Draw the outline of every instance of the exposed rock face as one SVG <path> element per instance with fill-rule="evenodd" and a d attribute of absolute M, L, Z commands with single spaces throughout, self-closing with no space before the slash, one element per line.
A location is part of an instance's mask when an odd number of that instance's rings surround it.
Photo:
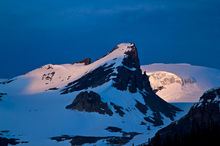
<path fill-rule="evenodd" d="M 88 89 L 90 87 L 94 88 L 107 82 L 110 80 L 111 75 L 113 75 L 113 66 L 114 64 L 109 65 L 105 64 L 104 65 L 99 67 L 91 72 L 90 72 L 79 79 L 75 81 L 68 84 L 67 87 L 62 90 L 61 94 L 65 94 L 70 93 L 75 91 L 79 91 L 84 89 Z"/>
<path fill-rule="evenodd" d="M 52 139 L 50 140 L 55 140 L 59 142 L 61 141 L 70 140 L 71 140 L 70 142 L 72 146 L 88 144 L 94 144 L 99 140 L 103 140 L 104 143 L 108 145 L 123 145 L 127 143 L 135 136 L 139 134 L 140 133 L 133 132 L 129 132 L 117 131 L 123 133 L 123 136 L 111 136 L 101 137 L 85 136 L 74 136 L 64 135 L 50 138 Z M 109 128 L 108 129 L 109 131 Z"/>
<path fill-rule="evenodd" d="M 53 77 L 55 74 L 55 72 L 50 72 L 52 73 L 44 74 L 43 73 L 42 80 L 52 81 Z"/>
<path fill-rule="evenodd" d="M 159 140 L 161 145 L 166 144 L 167 144 L 167 137 L 171 141 L 177 140 L 182 141 L 180 140 L 185 140 L 185 141 L 189 139 L 190 138 L 186 139 L 187 136 L 195 136 L 195 133 L 199 135 L 195 138 L 201 137 L 200 138 L 204 136 L 204 131 L 205 133 L 208 127 L 208 130 L 216 130 L 216 129 L 220 130 L 220 88 L 217 89 L 214 89 L 207 92 L 203 94 L 203 95 L 200 99 L 199 103 L 195 104 L 190 110 L 187 115 L 182 118 L 178 121 L 173 123 L 166 127 L 158 131 L 156 135 L 157 136 L 152 139 L 151 145 L 157 145 Z M 212 134 L 211 132 L 206 138 L 208 138 L 208 136 Z M 215 129 L 210 129 L 214 127 L 216 127 Z M 196 144 L 200 143 L 198 140 Z M 216 133 L 220 135 L 220 132 Z"/>
<path fill-rule="evenodd" d="M 138 101 L 136 99 L 136 105 L 135 105 L 138 110 L 144 114 L 146 114 L 148 109 L 147 107 Z"/>
<path fill-rule="evenodd" d="M 113 127 L 108 127 L 104 130 L 106 130 L 110 132 L 122 132 L 122 129 L 121 128 Z"/>
<path fill-rule="evenodd" d="M 91 64 L 91 58 L 87 58 L 81 61 L 75 62 L 78 63 L 85 63 L 83 64 L 87 65 Z"/>
<path fill-rule="evenodd" d="M 10 134 L 8 133 L 11 131 L 7 130 L 4 130 L 0 131 L 0 146 L 16 145 L 19 144 L 26 144 L 29 142 L 27 141 L 21 141 L 20 139 L 16 138 L 8 138 Z"/>
<path fill-rule="evenodd" d="M 3 137 L 0 137 L 0 145 L 3 146 L 8 146 L 10 144 L 11 145 L 15 145 L 20 143 L 16 141 L 20 139 L 9 138 L 11 139 Z"/>
<path fill-rule="evenodd" d="M 114 107 L 116 113 L 117 113 L 121 116 L 123 117 L 125 113 L 123 111 L 123 107 L 115 105 L 115 104 L 111 102 L 110 104 Z"/>
<path fill-rule="evenodd" d="M 113 113 L 108 107 L 107 103 L 103 103 L 101 100 L 100 96 L 96 93 L 92 91 L 88 92 L 86 91 L 84 92 L 80 92 L 76 97 L 72 104 L 66 106 L 67 109 L 83 111 L 90 112 L 96 112 L 100 114 L 107 114 L 111 116 Z"/>
<path fill-rule="evenodd" d="M 116 78 L 112 79 L 114 80 L 114 82 L 113 86 L 117 88 L 119 90 L 125 90 L 129 89 L 130 92 L 133 93 L 137 92 L 137 88 L 138 89 L 142 91 L 144 89 L 148 90 L 151 89 L 150 83 L 147 76 L 146 75 L 142 75 L 142 72 L 140 68 L 140 64 L 138 56 L 137 50 L 134 44 L 131 47 L 130 45 L 131 50 L 124 53 L 128 56 L 124 58 L 122 62 L 123 66 L 118 66 L 117 69 L 118 73 L 116 77 Z"/>
<path fill-rule="evenodd" d="M 148 106 L 153 112 L 152 117 L 146 117 L 145 120 L 152 123 L 156 126 L 162 125 L 163 123 L 161 113 L 173 120 L 176 113 L 179 109 L 169 104 L 156 95 L 152 89 L 149 81 L 149 77 L 144 73 L 143 75 L 140 66 L 140 61 L 139 61 L 137 49 L 134 44 L 131 43 L 125 48 L 123 58 L 120 65 L 114 66 L 119 63 L 113 59 L 111 63 L 106 63 L 103 65 L 86 74 L 80 78 L 68 84 L 61 92 L 61 94 L 65 94 L 90 88 L 94 88 L 112 80 L 112 86 L 118 90 L 123 91 L 127 91 L 131 93 L 139 93 L 143 98 L 146 104 L 142 104 L 139 102 L 137 102 L 136 108 L 145 115 L 147 112 Z M 98 105 L 94 105 L 97 107 L 95 109 L 88 106 L 88 101 L 86 107 L 84 107 L 85 100 L 87 100 L 87 93 L 83 92 L 77 96 L 83 96 L 83 99 L 79 100 L 77 97 L 72 104 L 71 103 L 72 107 L 81 111 L 83 110 L 93 112 L 97 112 L 101 113 L 101 110 L 96 110 L 99 109 Z M 109 103 L 115 110 L 115 113 L 117 113 L 121 116 L 124 116 L 125 112 L 123 108 L 119 106 L 112 102 Z M 104 56 L 110 55 L 119 49 L 120 51 L 120 47 L 117 46 L 112 50 L 113 51 Z M 107 114 L 111 115 L 112 114 L 106 107 Z M 102 101 L 101 100 L 96 102 L 99 103 Z M 70 109 L 70 105 L 66 107 Z"/>

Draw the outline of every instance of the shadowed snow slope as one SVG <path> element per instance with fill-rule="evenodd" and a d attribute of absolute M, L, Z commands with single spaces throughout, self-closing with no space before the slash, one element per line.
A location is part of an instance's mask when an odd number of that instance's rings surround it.
<path fill-rule="evenodd" d="M 17 142 L 20 144 L 28 142 L 28 145 L 36 146 L 43 145 L 53 145 L 102 144 L 117 144 L 121 145 L 134 143 L 135 145 L 146 142 L 147 138 L 152 136 L 159 128 L 163 127 L 177 118 L 179 114 L 183 113 L 176 107 L 166 102 L 154 93 L 152 89 L 147 75 L 143 74 L 140 65 L 137 50 L 134 44 L 130 43 L 124 43 L 118 45 L 109 53 L 100 59 L 92 63 L 87 59 L 74 64 L 54 65 L 46 65 L 28 73 L 0 83 L 0 91 L 3 92 L 0 103 L 0 113 L 1 117 L 0 124 L 0 144 L 2 141 L 10 143 L 10 138 L 18 138 Z M 3 131 L 7 131 L 6 135 Z"/>
<path fill-rule="evenodd" d="M 150 76 L 149 79 L 152 87 L 156 93 L 158 95 L 162 98 L 168 102 L 197 102 L 203 93 L 208 89 L 220 86 L 220 70 L 204 67 L 197 66 L 193 66 L 188 64 L 167 64 L 157 63 L 159 64 L 154 64 L 141 66 L 142 72 L 146 71 L 146 74 Z"/>

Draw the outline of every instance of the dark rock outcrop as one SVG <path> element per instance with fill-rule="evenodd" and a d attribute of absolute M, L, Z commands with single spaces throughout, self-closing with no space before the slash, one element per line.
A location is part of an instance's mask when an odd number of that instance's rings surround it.
<path fill-rule="evenodd" d="M 122 132 L 122 129 L 117 127 L 108 127 L 104 130 L 106 130 L 110 132 Z"/>
<path fill-rule="evenodd" d="M 118 71 L 116 78 L 113 78 L 114 82 L 113 86 L 117 88 L 119 90 L 127 90 L 127 89 L 132 93 L 133 93 L 137 92 L 137 88 L 138 89 L 142 91 L 143 89 L 152 90 L 150 84 L 149 79 L 148 81 L 148 76 L 144 75 L 142 75 L 142 72 L 140 68 L 140 61 L 139 61 L 137 49 L 133 43 L 130 47 L 131 50 L 124 53 L 127 55 L 123 60 L 122 63 L 123 65 L 117 67 L 117 73 Z"/>
<path fill-rule="evenodd" d="M 127 45 L 127 49 L 124 53 L 124 57 L 121 64 L 115 67 L 115 63 L 109 64 L 105 64 L 101 66 L 86 74 L 77 80 L 70 83 L 62 90 L 61 89 L 61 94 L 65 94 L 90 88 L 94 88 L 112 80 L 112 86 L 118 90 L 123 91 L 127 91 L 131 93 L 139 93 L 144 98 L 145 104 L 137 103 L 136 108 L 142 113 L 146 116 L 148 107 L 154 112 L 151 118 L 155 120 L 151 121 L 146 117 L 147 120 L 153 122 L 155 126 L 161 125 L 163 124 L 162 119 L 161 113 L 173 120 L 176 113 L 179 109 L 172 105 L 168 103 L 155 94 L 150 85 L 149 78 L 146 74 L 142 74 L 142 71 L 140 67 L 140 61 L 139 61 L 137 49 L 134 44 L 130 43 L 132 44 Z M 125 114 L 123 107 L 118 106 L 113 103 L 107 103 L 112 106 L 119 115 L 122 116 Z M 119 49 L 117 45 L 112 52 Z"/>
<path fill-rule="evenodd" d="M 91 72 L 88 73 L 79 79 L 75 81 L 68 84 L 61 92 L 61 94 L 65 94 L 70 93 L 75 91 L 79 91 L 84 89 L 88 89 L 89 87 L 93 88 L 101 85 L 109 81 L 111 76 L 113 75 L 113 66 L 114 64 L 109 65 L 105 64 L 104 65 L 99 67 Z"/>
<path fill-rule="evenodd" d="M 1 137 L 0 138 L 0 146 L 8 146 L 10 143 L 10 145 L 14 145 L 19 144 L 18 140 L 20 139 L 9 138 Z"/>
<path fill-rule="evenodd" d="M 136 100 L 136 106 L 135 104 L 136 107 L 141 113 L 146 114 L 148 109 L 147 106 L 143 105 L 143 104 Z"/>
<path fill-rule="evenodd" d="M 177 121 L 172 123 L 166 127 L 158 131 L 155 137 L 151 140 L 150 145 L 155 146 L 159 144 L 162 146 L 165 145 L 175 145 L 179 143 L 178 145 L 212 145 L 214 141 L 219 143 L 218 139 L 220 135 L 220 106 L 219 108 L 220 102 L 220 88 L 212 90 L 211 90 L 203 94 L 203 95 L 200 99 L 199 103 L 196 103 L 184 117 Z M 215 137 L 217 136 L 218 138 Z"/>
<path fill-rule="evenodd" d="M 18 138 L 14 138 L 14 135 L 13 138 L 9 138 L 10 136 L 10 131 L 8 130 L 1 130 L 0 133 L 0 146 L 16 145 L 19 144 L 26 144 L 29 142 L 27 141 L 22 141 L 19 139 Z"/>
<path fill-rule="evenodd" d="M 76 62 L 77 63 L 85 63 L 83 64 L 87 65 L 91 64 L 91 58 L 86 58 L 86 59 Z M 73 64 L 74 64 L 74 63 L 73 62 Z"/>
<path fill-rule="evenodd" d="M 158 126 L 163 125 L 162 117 L 161 116 L 159 112 L 154 112 L 153 114 L 153 118 L 152 116 L 146 117 L 144 118 L 146 121 L 154 124 L 154 126 Z"/>
<path fill-rule="evenodd" d="M 55 72 L 50 72 L 52 73 L 43 74 L 42 79 L 42 80 L 51 81 L 52 81 L 53 77 L 55 74 Z"/>
<path fill-rule="evenodd" d="M 101 101 L 101 97 L 96 93 L 92 91 L 88 92 L 86 91 L 84 92 L 80 92 L 76 97 L 72 104 L 71 104 L 67 106 L 66 105 L 66 109 L 76 110 L 81 111 L 92 112 L 96 112 L 100 114 L 107 114 L 111 116 L 112 116 L 113 112 L 108 108 L 108 104 Z"/>
<path fill-rule="evenodd" d="M 58 90 L 60 88 L 54 87 L 52 88 L 47 89 L 49 90 Z"/>
<path fill-rule="evenodd" d="M 111 102 L 110 104 L 114 107 L 116 113 L 117 113 L 121 116 L 123 117 L 125 113 L 124 114 L 123 107 L 115 105 L 115 104 Z"/>
<path fill-rule="evenodd" d="M 100 137 L 84 136 L 72 136 L 64 135 L 50 138 L 52 139 L 50 140 L 56 140 L 58 142 L 67 140 L 71 140 L 70 142 L 72 146 L 87 144 L 93 144 L 97 142 L 98 140 L 102 140 L 105 141 L 106 144 L 111 145 L 123 145 L 127 143 L 133 138 L 135 138 L 133 137 L 137 135 L 140 133 L 132 132 L 127 132 L 129 133 L 125 132 L 128 134 L 120 137 L 121 136 L 114 136 Z"/>

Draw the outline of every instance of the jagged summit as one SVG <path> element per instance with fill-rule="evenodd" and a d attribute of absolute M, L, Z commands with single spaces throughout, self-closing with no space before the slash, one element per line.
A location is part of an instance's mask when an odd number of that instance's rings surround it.
<path fill-rule="evenodd" d="M 179 109 L 167 103 L 159 97 L 153 92 L 147 75 L 142 73 L 138 56 L 137 49 L 133 43 L 125 43 L 117 45 L 114 50 L 103 57 L 90 65 L 97 64 L 102 61 L 102 63 L 95 67 L 95 68 L 78 79 L 71 82 L 65 87 L 61 90 L 61 94 L 69 94 L 78 91 L 82 91 L 86 90 L 93 91 L 97 92 L 96 88 L 104 87 L 110 89 L 110 88 L 114 90 L 114 92 L 127 92 L 131 94 L 135 93 L 145 102 L 138 102 L 141 101 L 134 98 L 129 100 L 134 100 L 136 104 L 136 108 L 143 113 L 147 112 L 145 110 L 149 108 L 155 112 L 153 119 L 145 118 L 149 123 L 149 121 L 157 125 L 163 125 L 162 117 L 159 112 L 161 112 L 165 115 L 171 119 L 173 119 L 176 113 Z M 113 97 L 111 103 L 115 104 L 114 101 L 116 97 Z M 116 105 L 122 107 L 127 105 L 117 104 Z M 85 108 L 85 112 L 90 110 Z M 79 97 L 78 99 L 83 99 L 83 95 L 81 98 Z M 128 97 L 125 97 L 120 100 L 123 100 Z M 121 97 L 123 97 L 123 93 L 121 93 Z M 77 102 L 81 103 L 81 102 L 85 103 L 85 101 Z M 114 58 L 110 61 L 109 58 Z M 114 57 L 118 55 L 117 59 Z M 110 106 L 112 105 L 109 101 Z M 91 106 L 89 104 L 88 108 Z M 127 112 L 122 110 L 122 112 Z M 77 95 L 80 96 L 81 94 Z"/>
<path fill-rule="evenodd" d="M 103 57 L 93 62 L 91 62 L 91 58 L 89 58 L 70 64 L 64 64 L 60 65 L 50 64 L 45 65 L 39 68 L 29 72 L 24 75 L 15 78 L 17 79 L 18 78 L 24 80 L 28 80 L 28 86 L 20 87 L 19 86 L 19 90 L 23 93 L 28 94 L 36 94 L 36 93 L 48 91 L 61 88 L 69 84 L 69 83 L 78 79 L 84 75 L 92 71 L 101 66 L 106 66 L 113 65 L 114 63 L 114 67 L 124 64 L 124 66 L 131 70 L 137 68 L 139 68 L 140 65 L 139 60 L 137 54 L 137 50 L 134 44 L 132 43 L 122 43 L 118 45 L 110 52 Z M 132 64 L 129 63 L 132 62 Z"/>
<path fill-rule="evenodd" d="M 39 143 L 38 136 L 47 137 L 51 137 L 51 140 L 62 141 L 66 140 L 72 143 L 81 145 L 90 142 L 88 143 L 114 144 L 121 145 L 127 143 L 136 136 L 154 131 L 174 120 L 177 114 L 181 110 L 166 102 L 154 93 L 150 85 L 149 79 L 147 75 L 141 72 L 137 49 L 133 43 L 123 43 L 118 45 L 109 53 L 103 57 L 91 63 L 89 59 L 72 64 L 54 65 L 50 64 L 32 71 L 25 75 L 17 77 L 11 83 L 0 85 L 1 93 L 5 93 L 10 96 L 3 96 L 0 102 L 3 113 L 0 108 L 1 115 L 5 118 L 0 121 L 0 130 L 2 125 L 9 123 L 11 119 L 20 125 L 17 127 L 18 131 L 25 131 L 25 133 L 14 132 L 16 124 L 12 123 L 7 129 L 18 135 L 26 135 L 30 140 L 30 146 L 36 143 L 35 138 Z M 12 114 L 9 119 L 6 112 L 8 108 Z M 144 143 L 142 139 L 134 145 Z M 44 124 L 51 120 L 54 124 Z M 41 141 L 44 145 L 45 140 L 42 138 Z M 35 127 L 32 124 L 28 125 L 28 123 L 34 123 Z M 30 118 L 33 114 L 35 118 Z M 28 115 L 28 119 L 24 116 Z M 14 105 L 8 107 L 7 105 Z M 110 131 L 105 129 L 112 129 Z M 22 117 L 19 119 L 16 117 Z M 31 131 L 26 129 L 32 129 Z M 23 139 L 23 137 L 18 138 Z"/>

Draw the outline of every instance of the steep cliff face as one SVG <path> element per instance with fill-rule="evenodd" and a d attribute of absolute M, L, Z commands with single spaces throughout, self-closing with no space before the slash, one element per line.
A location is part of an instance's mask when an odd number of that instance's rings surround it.
<path fill-rule="evenodd" d="M 118 97 L 113 97 L 121 101 L 125 100 L 124 94 L 127 92 L 132 96 L 130 99 L 132 101 L 137 104 L 128 107 L 133 108 L 143 112 L 143 109 L 149 109 L 153 111 L 153 114 L 149 116 L 148 114 L 144 113 L 145 116 L 143 121 L 152 123 L 156 126 L 163 125 L 163 118 L 161 115 L 161 113 L 173 120 L 176 112 L 180 110 L 179 109 L 167 103 L 155 94 L 151 88 L 148 76 L 146 74 L 142 74 L 140 67 L 140 61 L 139 61 L 137 49 L 134 44 L 130 43 L 127 44 L 121 44 L 117 46 L 109 53 L 102 58 L 98 60 L 101 64 L 93 70 L 87 73 L 77 80 L 70 83 L 62 90 L 61 94 L 66 94 L 71 93 L 76 91 L 87 90 L 93 90 L 97 92 L 104 101 L 108 96 L 111 96 L 115 94 L 113 92 L 112 95 L 107 95 L 107 97 L 96 91 L 96 89 L 109 83 L 108 88 L 115 88 L 116 92 L 121 92 L 121 95 Z M 121 110 L 124 114 L 129 113 L 124 106 L 117 102 L 111 101 L 107 101 L 109 108 L 114 108 L 113 104 L 118 105 L 116 106 L 122 107 Z M 141 99 L 145 102 L 139 102 L 139 99 L 133 96 L 134 93 L 138 94 L 139 98 L 143 98 Z M 83 91 L 77 96 L 82 96 Z M 115 54 L 119 55 L 115 59 Z M 89 109 L 85 109 L 85 111 L 89 111 Z M 83 101 L 83 98 L 78 99 Z M 95 62 L 90 65 L 97 63 Z M 112 58 L 112 60 L 109 59 Z"/>
<path fill-rule="evenodd" d="M 220 127 L 220 88 L 216 88 L 208 91 L 201 97 L 199 102 L 194 105 L 190 110 L 189 113 L 179 120 L 162 129 L 158 131 L 156 135 L 152 140 L 151 145 L 158 145 L 159 142 L 161 146 L 162 145 L 168 145 L 168 144 L 172 145 L 177 144 L 177 142 L 182 145 L 187 144 L 193 144 L 202 145 L 213 144 L 217 141 L 219 144 L 218 140 L 219 141 L 217 137 L 220 136 L 220 131 L 219 133 Z"/>

